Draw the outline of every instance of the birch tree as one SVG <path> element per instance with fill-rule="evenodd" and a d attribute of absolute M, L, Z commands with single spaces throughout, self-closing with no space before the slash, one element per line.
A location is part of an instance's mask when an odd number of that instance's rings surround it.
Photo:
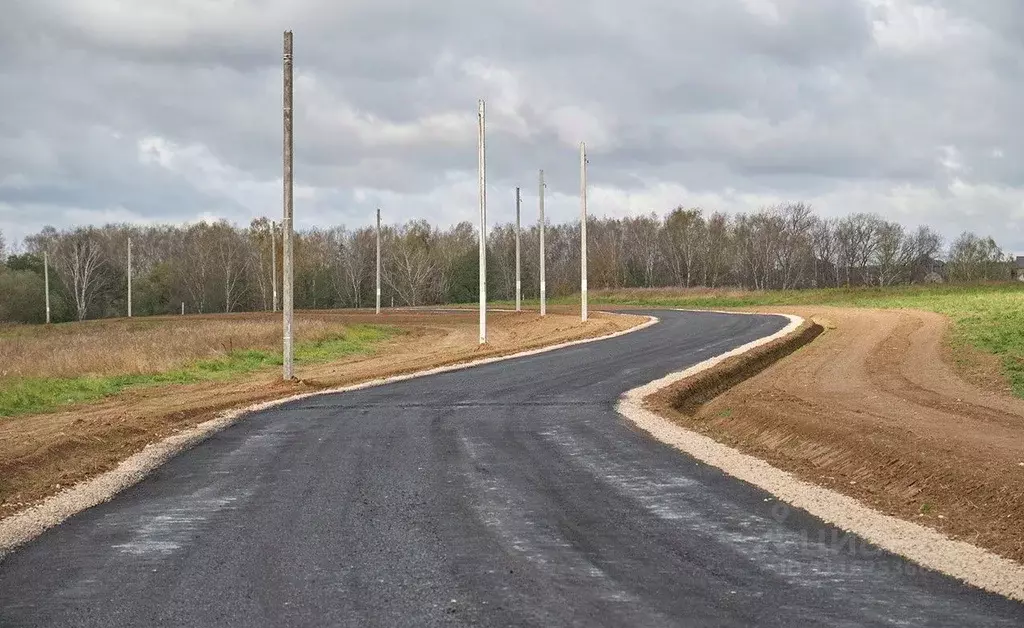
<path fill-rule="evenodd" d="M 103 267 L 102 250 L 96 230 L 92 228 L 80 228 L 60 238 L 54 254 L 58 272 L 69 293 L 72 294 L 77 320 L 84 320 L 98 290 L 102 286 L 103 277 L 100 271 Z"/>

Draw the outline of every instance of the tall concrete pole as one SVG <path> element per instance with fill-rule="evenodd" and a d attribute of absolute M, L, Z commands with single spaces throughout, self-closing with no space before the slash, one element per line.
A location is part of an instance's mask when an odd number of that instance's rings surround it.
<path fill-rule="evenodd" d="M 292 134 L 293 110 L 293 67 L 292 44 L 293 36 L 291 31 L 285 31 L 284 36 L 283 71 L 284 88 L 283 109 L 284 134 L 283 141 L 283 329 L 283 378 L 288 381 L 294 377 L 293 332 L 293 139 Z"/>
<path fill-rule="evenodd" d="M 49 282 L 48 259 L 48 252 L 44 250 L 44 279 L 45 301 L 46 324 L 51 324 L 51 314 L 50 295 Z"/>
<path fill-rule="evenodd" d="M 580 160 L 581 176 L 580 187 L 581 209 L 581 319 L 584 323 L 588 320 L 587 249 L 587 161 L 585 144 L 581 141 L 580 148 Z"/>
<path fill-rule="evenodd" d="M 486 155 L 485 132 L 485 104 L 483 100 L 479 100 L 478 105 L 478 167 L 479 189 L 480 226 L 479 241 L 479 344 L 486 344 L 486 206 Z"/>
<path fill-rule="evenodd" d="M 540 234 L 539 242 L 540 256 L 539 264 L 540 286 L 540 316 L 546 316 L 546 297 L 545 264 L 546 259 L 545 248 L 545 210 L 544 203 L 545 191 L 544 170 L 539 170 L 539 212 Z"/>
<path fill-rule="evenodd" d="M 380 208 L 377 208 L 376 217 L 376 314 L 380 314 L 381 310 L 381 215 Z"/>
<path fill-rule="evenodd" d="M 132 318 L 132 253 L 131 240 L 129 236 L 127 240 L 127 248 L 128 246 L 127 255 L 127 316 Z"/>
<path fill-rule="evenodd" d="M 276 248 L 276 240 L 277 226 L 275 222 L 271 222 L 272 263 L 272 311 L 277 313 L 279 306 L 278 284 L 277 271 Z"/>
<path fill-rule="evenodd" d="M 521 312 L 521 252 L 520 248 L 521 232 L 521 198 L 520 189 L 518 186 L 516 189 L 516 284 L 516 311 Z"/>

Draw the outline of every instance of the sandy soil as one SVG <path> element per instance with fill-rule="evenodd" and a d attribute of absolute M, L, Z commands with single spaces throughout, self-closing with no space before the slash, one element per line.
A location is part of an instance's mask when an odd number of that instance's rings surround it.
<path fill-rule="evenodd" d="M 949 322 L 940 315 L 925 312 L 803 307 L 777 309 L 820 322 L 827 330 L 812 343 L 698 408 L 658 408 L 661 412 L 679 424 L 765 460 L 804 479 L 849 495 L 883 512 L 924 525 L 1015 560 L 1024 561 L 1024 536 L 1019 525 L 1024 517 L 1024 400 L 1011 397 L 990 359 L 965 360 L 959 353 L 955 369 L 944 341 Z"/>
<path fill-rule="evenodd" d="M 0 422 L 0 518 L 26 508 L 67 487 L 112 469 L 121 461 L 150 444 L 210 419 L 225 410 L 301 393 L 492 356 L 497 356 L 557 343 L 608 334 L 646 322 L 646 317 L 594 314 L 585 326 L 571 313 L 550 313 L 544 319 L 533 313 L 520 314 L 493 312 L 489 314 L 488 343 L 483 349 L 478 344 L 477 313 L 394 312 L 378 317 L 369 312 L 343 315 L 344 323 L 378 323 L 400 326 L 409 333 L 381 345 L 374 354 L 351 357 L 337 362 L 297 369 L 298 382 L 283 382 L 276 370 L 233 381 L 136 389 L 96 403 L 84 404 L 53 413 L 18 417 Z"/>

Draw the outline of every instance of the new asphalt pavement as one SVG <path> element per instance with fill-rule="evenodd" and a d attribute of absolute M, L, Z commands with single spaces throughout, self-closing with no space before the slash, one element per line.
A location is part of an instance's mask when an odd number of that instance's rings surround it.
<path fill-rule="evenodd" d="M 640 433 L 613 409 L 622 392 L 781 329 L 787 322 L 780 317 L 658 311 L 661 323 L 632 334 L 522 358 L 344 393 L 297 400 L 253 415 L 182 454 L 113 500 L 75 516 L 0 561 L 0 626 L 239 626 L 1015 626 L 1024 626 L 1024 606 L 965 586 L 877 549 Z"/>

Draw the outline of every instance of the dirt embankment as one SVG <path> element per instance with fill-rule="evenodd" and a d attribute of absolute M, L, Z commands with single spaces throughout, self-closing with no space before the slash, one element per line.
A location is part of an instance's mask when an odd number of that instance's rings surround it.
<path fill-rule="evenodd" d="M 1024 400 L 1012 397 L 984 357 L 965 373 L 962 354 L 954 370 L 945 341 L 948 322 L 943 316 L 925 312 L 830 308 L 778 308 L 824 325 L 826 331 L 810 345 L 774 351 L 796 351 L 767 370 L 762 363 L 771 357 L 772 344 L 759 349 L 744 363 L 727 361 L 697 381 L 684 380 L 647 399 L 650 407 L 681 425 L 763 459 L 806 480 L 837 490 L 890 514 L 935 528 L 946 534 L 1024 562 L 1024 537 L 1019 526 L 1024 517 Z M 750 377 L 722 393 L 722 389 L 745 375 Z"/>
<path fill-rule="evenodd" d="M 19 511 L 66 487 L 114 468 L 118 463 L 152 443 L 210 419 L 222 411 L 297 394 L 488 357 L 498 356 L 568 341 L 604 335 L 629 328 L 646 321 L 646 317 L 595 314 L 587 324 L 581 324 L 577 315 L 553 313 L 543 318 L 534 313 L 490 313 L 487 346 L 478 346 L 477 313 L 473 311 L 464 313 L 397 312 L 376 316 L 371 313 L 338 314 L 343 323 L 373 323 L 400 326 L 406 333 L 379 346 L 373 354 L 352 356 L 332 363 L 297 368 L 298 382 L 283 382 L 277 370 L 253 374 L 236 380 L 134 389 L 98 402 L 69 407 L 58 412 L 0 419 L 0 518 Z"/>

